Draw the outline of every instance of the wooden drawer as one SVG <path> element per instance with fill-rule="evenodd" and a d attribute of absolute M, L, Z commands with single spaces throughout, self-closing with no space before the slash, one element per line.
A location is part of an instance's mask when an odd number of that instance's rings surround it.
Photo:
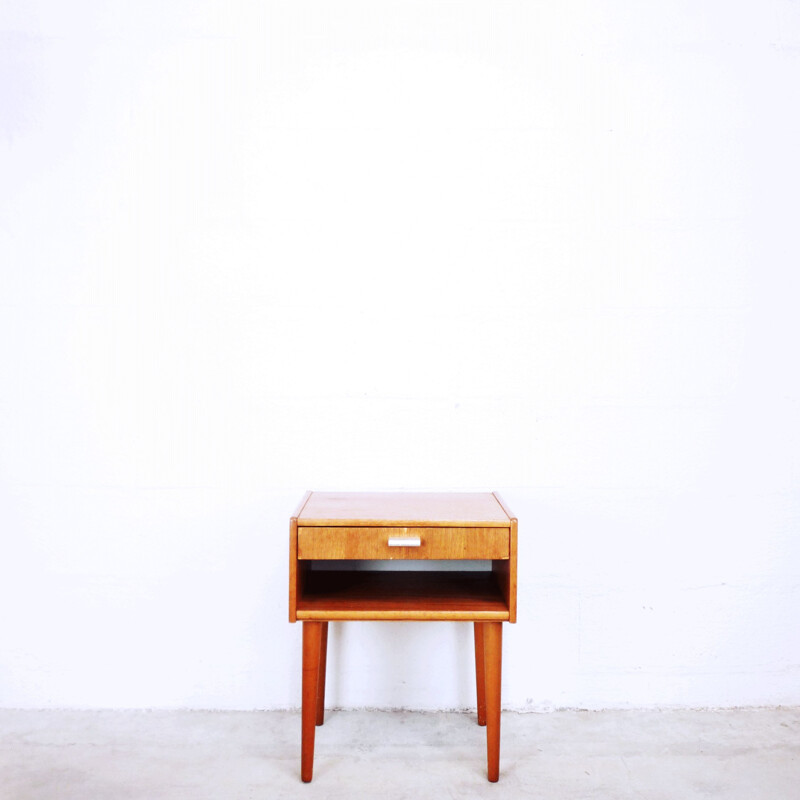
<path fill-rule="evenodd" d="M 298 531 L 298 559 L 305 559 L 491 559 L 509 559 L 509 529 L 500 527 L 461 527 L 457 528 L 439 527 L 367 527 L 363 526 L 307 527 L 299 526 Z"/>

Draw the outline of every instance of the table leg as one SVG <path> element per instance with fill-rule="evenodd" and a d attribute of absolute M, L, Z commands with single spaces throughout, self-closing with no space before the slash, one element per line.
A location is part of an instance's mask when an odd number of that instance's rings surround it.
<path fill-rule="evenodd" d="M 321 726 L 324 722 L 325 687 L 326 677 L 327 646 L 328 636 L 328 621 L 321 622 L 321 636 L 319 662 L 319 672 L 316 703 L 316 725 Z"/>
<path fill-rule="evenodd" d="M 475 621 L 474 626 L 475 656 L 476 682 L 477 696 L 477 713 L 478 723 L 481 727 L 486 725 L 486 697 L 484 639 L 483 623 Z"/>
<path fill-rule="evenodd" d="M 319 680 L 320 657 L 322 637 L 322 629 L 323 623 L 318 621 L 303 621 L 303 628 L 302 701 L 302 734 L 301 757 L 301 776 L 304 783 L 312 781 L 314 751 L 315 729 Z"/>
<path fill-rule="evenodd" d="M 489 782 L 498 782 L 499 776 L 500 729 L 502 650 L 502 621 L 488 621 L 483 624 L 486 695 L 487 748 L 488 778 Z"/>

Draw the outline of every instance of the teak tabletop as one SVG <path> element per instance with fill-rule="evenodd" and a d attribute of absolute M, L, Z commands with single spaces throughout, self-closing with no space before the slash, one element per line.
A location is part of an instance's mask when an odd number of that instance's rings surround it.
<path fill-rule="evenodd" d="M 496 781 L 499 776 L 500 685 L 503 621 L 516 622 L 517 520 L 496 493 L 382 492 L 372 493 L 308 492 L 290 521 L 289 619 L 303 622 L 303 694 L 302 779 L 307 782 L 313 777 L 314 727 L 323 723 L 328 622 L 334 620 L 460 620 L 474 623 L 478 723 L 487 727 L 488 780 Z M 416 571 L 368 571 L 347 567 L 355 561 L 429 561 L 429 568 Z M 460 569 L 447 561 L 476 561 L 479 569 Z"/>
<path fill-rule="evenodd" d="M 391 526 L 399 525 L 452 526 L 470 527 L 477 526 L 509 527 L 510 517 L 495 494 L 485 493 L 408 493 L 386 492 L 344 493 L 311 492 L 298 515 L 298 525 L 320 526 L 329 525 Z"/>

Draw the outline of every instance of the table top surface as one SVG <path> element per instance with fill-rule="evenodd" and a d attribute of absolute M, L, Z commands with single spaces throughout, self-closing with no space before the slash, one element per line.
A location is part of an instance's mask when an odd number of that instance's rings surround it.
<path fill-rule="evenodd" d="M 497 495 L 492 493 L 464 492 L 310 492 L 296 518 L 298 525 L 305 526 L 407 526 L 508 527 L 513 517 L 508 512 Z"/>

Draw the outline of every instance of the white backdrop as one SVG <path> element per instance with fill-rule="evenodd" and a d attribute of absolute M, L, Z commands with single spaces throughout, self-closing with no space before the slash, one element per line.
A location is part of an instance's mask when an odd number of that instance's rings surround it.
<path fill-rule="evenodd" d="M 520 519 L 519 624 L 505 627 L 504 704 L 510 708 L 800 704 L 800 379 L 797 367 L 800 191 L 800 5 L 790 2 L 339 2 L 6 0 L 0 20 L 0 706 L 283 708 L 300 703 L 300 628 L 287 623 L 288 517 L 306 489 L 498 489 Z M 454 708 L 474 703 L 469 625 L 340 623 L 331 628 L 328 701 L 343 706 Z"/>

